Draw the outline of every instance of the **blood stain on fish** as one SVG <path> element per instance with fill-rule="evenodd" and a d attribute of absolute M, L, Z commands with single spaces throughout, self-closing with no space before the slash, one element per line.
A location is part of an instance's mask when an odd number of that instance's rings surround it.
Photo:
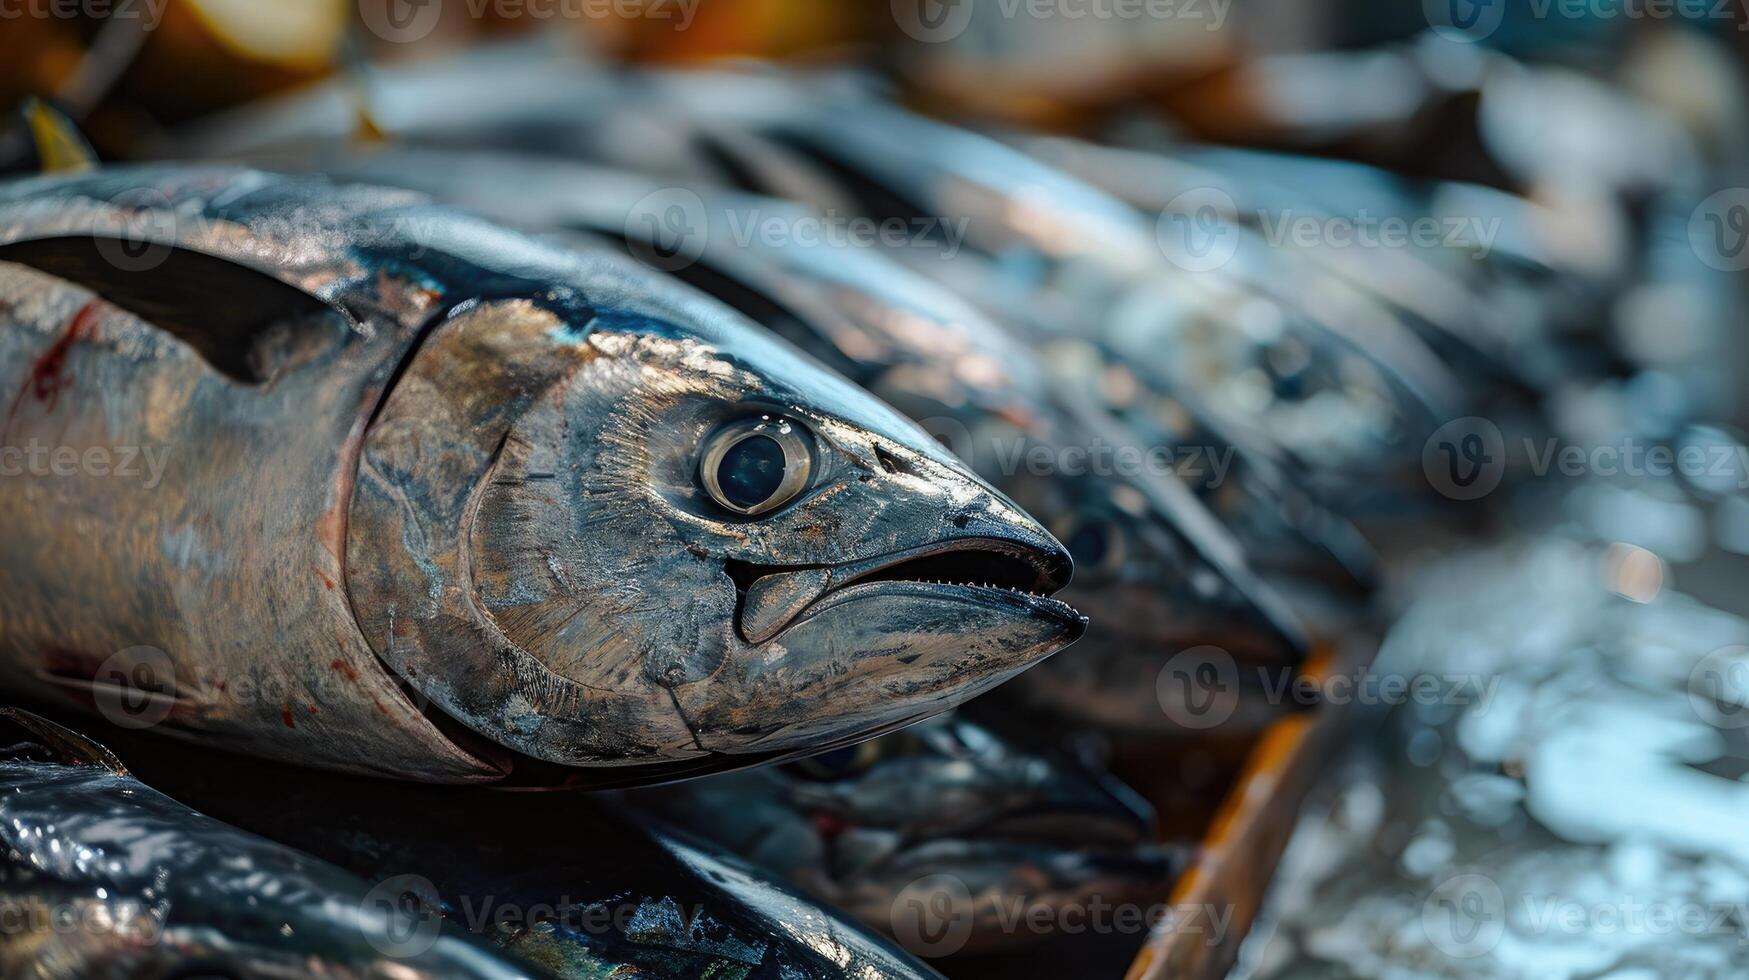
<path fill-rule="evenodd" d="M 70 319 L 60 335 L 51 346 L 35 360 L 25 385 L 14 398 L 8 412 L 9 425 L 27 393 L 46 405 L 46 411 L 52 412 L 56 408 L 60 394 L 68 384 L 66 373 L 66 359 L 73 345 L 84 339 L 94 328 L 101 301 L 94 298 L 85 303 Z"/>

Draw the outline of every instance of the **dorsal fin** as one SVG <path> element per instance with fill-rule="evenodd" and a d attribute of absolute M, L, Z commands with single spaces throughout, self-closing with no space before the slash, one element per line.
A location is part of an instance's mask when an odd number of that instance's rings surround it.
<path fill-rule="evenodd" d="M 74 731 L 31 712 L 12 707 L 0 707 L 0 721 L 9 722 L 26 732 L 59 760 L 70 765 L 92 765 L 104 767 L 120 775 L 127 775 L 127 769 L 110 750 Z"/>
<path fill-rule="evenodd" d="M 353 140 L 358 145 L 367 147 L 386 145 L 390 140 L 372 115 L 361 95 L 354 107 L 355 117 Z"/>
<path fill-rule="evenodd" d="M 26 100 L 23 113 L 33 141 L 39 166 L 43 173 L 68 173 L 94 169 L 97 156 L 72 122 L 46 102 L 33 97 Z"/>
<path fill-rule="evenodd" d="M 249 384 L 268 381 L 290 361 L 309 351 L 303 340 L 325 343 L 336 339 L 336 327 L 351 322 L 344 312 L 315 296 L 259 270 L 219 257 L 167 243 L 143 243 L 105 235 L 77 235 L 17 241 L 0 245 L 0 260 L 22 264 L 81 286 L 185 342 L 217 371 Z"/>

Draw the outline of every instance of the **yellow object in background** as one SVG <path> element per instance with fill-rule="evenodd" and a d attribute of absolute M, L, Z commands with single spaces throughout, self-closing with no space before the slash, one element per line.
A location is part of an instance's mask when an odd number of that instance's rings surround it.
<path fill-rule="evenodd" d="M 26 103 L 25 115 L 35 147 L 41 170 L 46 173 L 74 172 L 92 169 L 96 161 L 95 154 L 70 121 L 43 101 L 31 97 Z"/>
<path fill-rule="evenodd" d="M 303 70 L 320 70 L 333 62 L 356 8 L 345 0 L 275 0 L 270 4 L 252 0 L 181 0 L 220 45 L 238 57 Z"/>

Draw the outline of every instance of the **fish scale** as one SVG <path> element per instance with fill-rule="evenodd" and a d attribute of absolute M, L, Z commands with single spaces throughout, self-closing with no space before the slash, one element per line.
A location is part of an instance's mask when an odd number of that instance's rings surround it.
<path fill-rule="evenodd" d="M 305 765 L 431 781 L 573 778 L 557 767 L 587 767 L 600 782 L 634 781 L 807 753 L 939 712 L 1074 640 L 1081 617 L 1045 595 L 981 586 L 983 571 L 933 585 L 904 579 L 827 595 L 761 644 L 740 640 L 730 560 L 773 572 L 916 551 L 977 555 L 995 547 L 1012 566 L 1062 586 L 1069 561 L 1053 538 L 886 406 L 711 301 L 628 263 L 540 242 L 406 194 L 222 167 L 156 167 L 23 181 L 0 187 L 0 261 L 36 266 L 1 275 L 0 389 L 25 393 L 6 434 L 8 448 L 154 446 L 171 454 L 159 485 L 148 488 L 91 472 L 33 473 L 0 487 L 12 557 L 0 577 L 0 677 L 29 697 L 111 714 L 143 700 L 166 732 Z M 724 426 L 759 411 L 781 411 L 807 432 L 808 480 L 794 500 L 756 519 L 723 512 L 699 485 L 698 455 Z M 39 399 L 28 371 L 47 358 L 55 381 Z M 903 480 L 870 463 L 878 452 L 905 461 Z M 66 325 L 43 317 L 82 304 L 92 311 Z M 140 671 L 162 673 L 160 687 L 136 690 Z"/>

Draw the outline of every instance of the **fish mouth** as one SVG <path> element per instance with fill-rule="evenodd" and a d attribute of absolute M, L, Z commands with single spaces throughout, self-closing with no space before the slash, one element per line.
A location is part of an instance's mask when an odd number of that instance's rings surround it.
<path fill-rule="evenodd" d="M 885 829 L 859 827 L 853 817 L 829 808 L 809 808 L 812 823 L 827 849 L 827 873 L 839 889 L 838 897 L 860 912 L 861 899 L 875 898 L 865 917 L 878 924 L 907 883 L 945 873 L 960 878 L 977 893 L 987 890 L 1021 896 L 1029 903 L 1052 903 L 1054 899 L 1084 893 L 1097 894 L 1110 901 L 1159 899 L 1189 864 L 1193 849 L 1181 844 L 1156 842 L 1150 837 L 1151 812 L 1143 802 L 1100 788 L 1071 785 L 1060 788 L 1071 795 L 1094 797 L 1075 801 L 1023 803 L 932 826 Z"/>
<path fill-rule="evenodd" d="M 755 645 L 771 640 L 786 629 L 838 603 L 880 592 L 929 596 L 992 605 L 1005 605 L 1038 617 L 1057 620 L 1079 631 L 1087 621 L 1076 609 L 1050 595 L 1068 584 L 1071 569 L 1065 557 L 1000 538 L 972 537 L 929 544 L 869 558 L 835 564 L 773 565 L 731 560 L 724 565 L 737 590 L 736 627 L 743 639 Z"/>

